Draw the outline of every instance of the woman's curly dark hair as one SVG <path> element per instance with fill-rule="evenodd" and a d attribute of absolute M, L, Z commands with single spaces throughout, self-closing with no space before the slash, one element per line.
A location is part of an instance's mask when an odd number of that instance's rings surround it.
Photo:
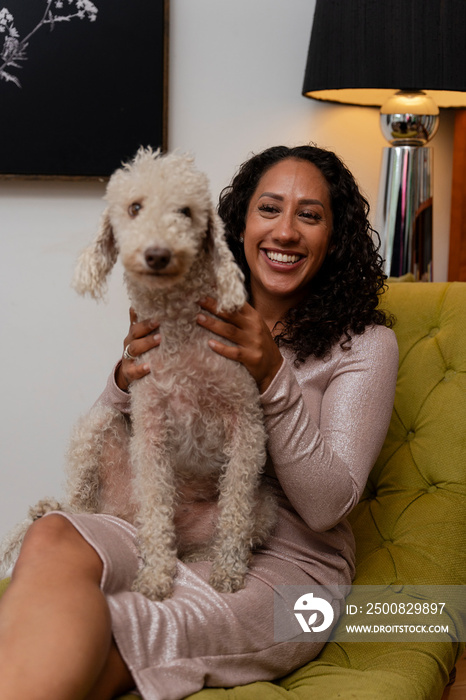
<path fill-rule="evenodd" d="M 333 152 L 310 145 L 291 148 L 276 146 L 254 155 L 242 165 L 229 186 L 224 189 L 220 196 L 218 212 L 225 224 L 228 243 L 246 278 L 246 283 L 250 292 L 249 270 L 240 239 L 245 229 L 247 212 L 251 198 L 265 172 L 284 159 L 296 159 L 308 161 L 318 168 L 328 184 L 333 218 L 333 229 L 326 258 L 322 266 L 310 284 L 307 297 L 297 306 L 288 311 L 275 338 L 278 344 L 290 346 L 295 353 L 297 363 L 302 363 L 310 355 L 321 358 L 329 355 L 332 346 L 339 341 L 342 349 L 349 349 L 353 334 L 361 334 L 369 324 L 392 326 L 392 320 L 378 307 L 379 297 L 384 290 L 386 276 L 382 273 L 382 261 L 373 237 L 379 238 L 368 222 L 369 204 L 360 192 L 352 174 Z"/>

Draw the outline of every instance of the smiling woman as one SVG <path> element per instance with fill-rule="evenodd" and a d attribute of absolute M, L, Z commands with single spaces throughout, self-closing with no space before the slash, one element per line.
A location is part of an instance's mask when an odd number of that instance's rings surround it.
<path fill-rule="evenodd" d="M 368 324 L 392 324 L 378 308 L 379 295 L 383 292 L 384 278 L 376 245 L 377 235 L 371 228 L 368 220 L 369 204 L 361 194 L 352 174 L 333 152 L 309 145 L 292 148 L 281 146 L 273 147 L 255 155 L 243 164 L 228 187 L 220 195 L 219 213 L 226 225 L 229 244 L 245 276 L 252 302 L 267 316 L 264 306 L 273 305 L 274 311 L 267 324 L 273 324 L 275 340 L 280 346 L 290 346 L 295 353 L 298 364 L 309 356 L 324 357 L 335 342 L 348 347 L 353 336 L 362 333 Z M 281 308 L 277 317 L 277 302 Z"/>
<path fill-rule="evenodd" d="M 273 308 L 273 315 L 270 319 L 272 329 L 289 309 L 302 301 L 306 294 L 307 286 L 320 269 L 326 256 L 332 233 L 332 215 L 327 183 L 317 167 L 306 161 L 292 158 L 280 161 L 264 174 L 251 198 L 247 213 L 245 229 L 243 235 L 245 257 L 251 273 L 251 293 L 254 306 L 266 319 Z"/>

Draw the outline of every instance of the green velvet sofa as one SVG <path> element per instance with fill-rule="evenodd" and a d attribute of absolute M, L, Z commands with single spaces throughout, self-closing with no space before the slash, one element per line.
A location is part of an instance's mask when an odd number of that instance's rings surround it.
<path fill-rule="evenodd" d="M 351 515 L 357 546 L 357 571 L 355 584 L 456 585 L 466 584 L 466 283 L 419 283 L 393 282 L 382 302 L 395 316 L 400 355 L 399 373 L 393 415 L 385 443 L 360 502 Z M 205 689 L 191 696 L 192 700 L 331 700 L 335 699 L 378 700 L 439 700 L 465 644 L 459 642 L 407 642 L 329 642 L 315 660 L 288 676 L 273 683 L 261 682 L 229 689 Z"/>

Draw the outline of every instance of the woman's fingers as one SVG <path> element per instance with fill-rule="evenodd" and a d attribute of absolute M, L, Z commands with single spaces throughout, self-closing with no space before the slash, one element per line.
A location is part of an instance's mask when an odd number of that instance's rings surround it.
<path fill-rule="evenodd" d="M 233 324 L 216 317 L 201 313 L 196 317 L 199 324 L 219 336 L 235 343 L 239 343 L 239 338 L 241 331 L 238 327 Z"/>
<path fill-rule="evenodd" d="M 130 308 L 130 318 L 131 324 L 127 335 L 124 341 L 124 350 L 135 358 L 147 351 L 153 347 L 159 344 L 160 340 L 157 330 L 159 327 L 159 322 L 155 319 L 148 319 L 141 321 L 138 320 L 133 308 Z"/>
<path fill-rule="evenodd" d="M 242 308 L 232 312 L 218 312 L 215 300 L 208 298 L 200 303 L 201 308 L 209 312 L 209 314 L 200 313 L 197 318 L 199 323 L 221 337 L 240 345 L 244 344 L 249 347 L 255 341 L 260 342 L 259 338 L 262 332 L 263 323 L 262 319 L 252 306 L 246 303 Z M 268 336 L 270 334 L 267 329 Z"/>
<path fill-rule="evenodd" d="M 124 364 L 121 362 L 117 369 L 115 377 L 116 383 L 119 388 L 124 391 L 128 391 L 130 384 L 135 381 L 150 373 L 150 368 L 148 364 L 137 365 L 133 363 L 133 365 Z"/>
<path fill-rule="evenodd" d="M 159 326 L 157 319 L 148 319 L 141 321 L 138 320 L 134 309 L 130 308 L 130 329 L 124 341 L 123 357 L 116 374 L 116 382 L 120 389 L 127 391 L 130 384 L 134 381 L 148 374 L 150 370 L 149 365 L 136 362 L 141 355 L 155 347 L 160 346 L 160 335 L 157 330 Z"/>
<path fill-rule="evenodd" d="M 219 312 L 217 309 L 217 303 L 212 297 L 207 297 L 200 302 L 201 309 L 204 309 L 215 316 L 215 320 L 222 319 L 227 322 L 228 325 L 232 325 L 240 329 L 244 324 L 245 314 L 250 311 L 254 314 L 256 314 L 255 310 L 247 302 L 242 308 L 232 312 Z"/>
<path fill-rule="evenodd" d="M 155 319 L 148 319 L 139 321 L 134 311 L 134 309 L 130 308 L 130 327 L 125 341 L 131 342 L 131 341 L 146 337 L 159 327 L 159 322 Z"/>
<path fill-rule="evenodd" d="M 246 303 L 241 309 L 231 313 L 218 313 L 214 299 L 208 298 L 200 303 L 201 308 L 216 316 L 200 313 L 197 318 L 199 324 L 214 333 L 218 338 L 209 339 L 209 346 L 217 353 L 227 358 L 241 363 L 246 367 L 255 380 L 261 392 L 265 391 L 277 373 L 282 363 L 283 359 L 267 326 L 262 318 L 253 307 Z M 233 347 L 221 341 L 222 338 L 234 343 Z"/>
<path fill-rule="evenodd" d="M 156 346 L 160 344 L 160 334 L 155 329 L 151 329 L 147 335 L 133 339 L 130 335 L 125 339 L 124 352 L 125 353 L 124 358 L 128 360 L 133 361 L 141 355 Z"/>

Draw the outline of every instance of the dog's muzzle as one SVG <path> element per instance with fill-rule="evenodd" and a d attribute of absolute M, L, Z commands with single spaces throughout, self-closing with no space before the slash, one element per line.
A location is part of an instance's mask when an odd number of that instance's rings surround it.
<path fill-rule="evenodd" d="M 172 254 L 170 250 L 166 248 L 156 247 L 151 247 L 146 250 L 144 255 L 146 264 L 150 270 L 155 272 L 162 271 L 168 266 L 172 258 Z"/>

